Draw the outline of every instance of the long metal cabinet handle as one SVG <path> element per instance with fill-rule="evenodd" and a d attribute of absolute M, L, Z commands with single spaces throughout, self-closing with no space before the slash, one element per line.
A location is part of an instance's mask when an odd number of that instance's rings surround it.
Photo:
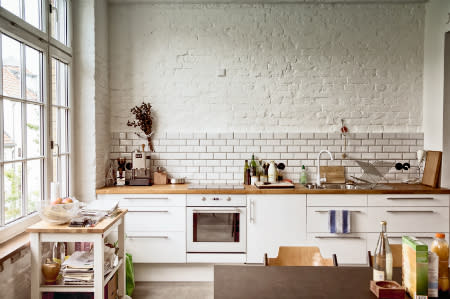
<path fill-rule="evenodd" d="M 240 209 L 220 209 L 214 210 L 216 209 L 213 209 L 209 210 L 193 210 L 194 213 L 241 213 Z"/>
<path fill-rule="evenodd" d="M 167 239 L 170 237 L 166 235 L 162 235 L 164 236 L 127 236 L 128 239 L 133 239 L 137 238 L 135 239 L 150 238 L 160 238 Z"/>
<path fill-rule="evenodd" d="M 361 237 L 357 236 L 316 236 L 313 238 L 322 239 L 361 239 Z"/>
<path fill-rule="evenodd" d="M 145 200 L 167 200 L 170 198 L 166 197 L 155 197 L 151 198 L 147 197 L 134 197 L 132 198 L 126 197 L 123 199 L 130 200 L 134 200 L 138 199 Z"/>
<path fill-rule="evenodd" d="M 420 199 L 425 200 L 434 200 L 434 198 L 432 197 L 389 197 L 385 199 L 390 200 L 416 200 Z"/>
<path fill-rule="evenodd" d="M 388 210 L 385 212 L 392 213 L 435 213 L 435 211 L 431 210 Z"/>
<path fill-rule="evenodd" d="M 315 210 L 316 213 L 326 213 L 330 212 L 330 210 Z M 363 211 L 357 210 L 348 210 L 349 212 L 360 213 Z"/>
<path fill-rule="evenodd" d="M 250 223 L 254 223 L 255 222 L 254 215 L 254 200 L 252 199 L 250 199 Z"/>
<path fill-rule="evenodd" d="M 170 211 L 166 210 L 138 210 L 128 209 L 128 212 L 133 212 L 144 213 L 148 212 L 153 213 L 167 213 Z"/>
<path fill-rule="evenodd" d="M 414 237 L 422 239 L 434 239 L 433 237 L 429 236 L 418 236 L 414 235 Z M 401 236 L 388 236 L 388 238 L 393 239 L 400 239 L 403 237 Z"/>

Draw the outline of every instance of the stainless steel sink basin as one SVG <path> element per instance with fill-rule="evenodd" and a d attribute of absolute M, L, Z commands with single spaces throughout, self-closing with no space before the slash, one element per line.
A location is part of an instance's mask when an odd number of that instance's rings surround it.
<path fill-rule="evenodd" d="M 379 184 L 376 185 L 372 184 L 332 184 L 334 183 L 329 184 L 325 183 L 320 186 L 313 184 L 309 183 L 304 186 L 309 189 L 326 190 L 360 190 L 381 189 L 392 189 L 392 187 L 387 185 Z"/>

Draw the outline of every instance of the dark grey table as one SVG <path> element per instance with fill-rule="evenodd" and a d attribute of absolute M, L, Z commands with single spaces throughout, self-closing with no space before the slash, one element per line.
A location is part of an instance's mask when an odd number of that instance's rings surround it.
<path fill-rule="evenodd" d="M 282 267 L 246 266 L 216 265 L 214 268 L 214 299 L 247 299 L 256 298 L 260 299 L 269 298 L 319 298 L 374 299 L 377 297 L 369 290 L 369 283 L 372 277 L 372 269 L 368 267 Z M 394 279 L 401 284 L 401 268 L 394 268 Z"/>

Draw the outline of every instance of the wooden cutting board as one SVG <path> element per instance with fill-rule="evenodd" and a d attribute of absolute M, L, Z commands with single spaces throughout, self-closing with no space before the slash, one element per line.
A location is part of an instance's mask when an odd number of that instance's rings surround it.
<path fill-rule="evenodd" d="M 438 186 L 440 172 L 442 156 L 442 152 L 438 151 L 427 151 L 426 156 L 425 168 L 424 171 L 422 180 L 422 184 L 433 187 L 433 188 Z"/>
<path fill-rule="evenodd" d="M 320 167 L 321 177 L 326 177 L 326 183 L 345 183 L 345 173 L 344 166 L 322 166 Z"/>
<path fill-rule="evenodd" d="M 262 189 L 278 189 L 291 188 L 295 188 L 295 186 L 293 183 L 287 182 L 281 182 L 275 183 L 265 184 L 262 182 L 256 182 L 255 185 L 257 188 Z"/>

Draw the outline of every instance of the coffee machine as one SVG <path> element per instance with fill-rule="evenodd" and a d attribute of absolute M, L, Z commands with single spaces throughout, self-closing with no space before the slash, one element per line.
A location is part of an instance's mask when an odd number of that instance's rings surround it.
<path fill-rule="evenodd" d="M 138 186 L 147 186 L 151 185 L 151 176 L 150 165 L 151 157 L 150 152 L 145 152 L 145 144 L 141 144 L 142 150 L 136 149 L 132 154 L 132 172 L 130 180 L 129 185 Z"/>

